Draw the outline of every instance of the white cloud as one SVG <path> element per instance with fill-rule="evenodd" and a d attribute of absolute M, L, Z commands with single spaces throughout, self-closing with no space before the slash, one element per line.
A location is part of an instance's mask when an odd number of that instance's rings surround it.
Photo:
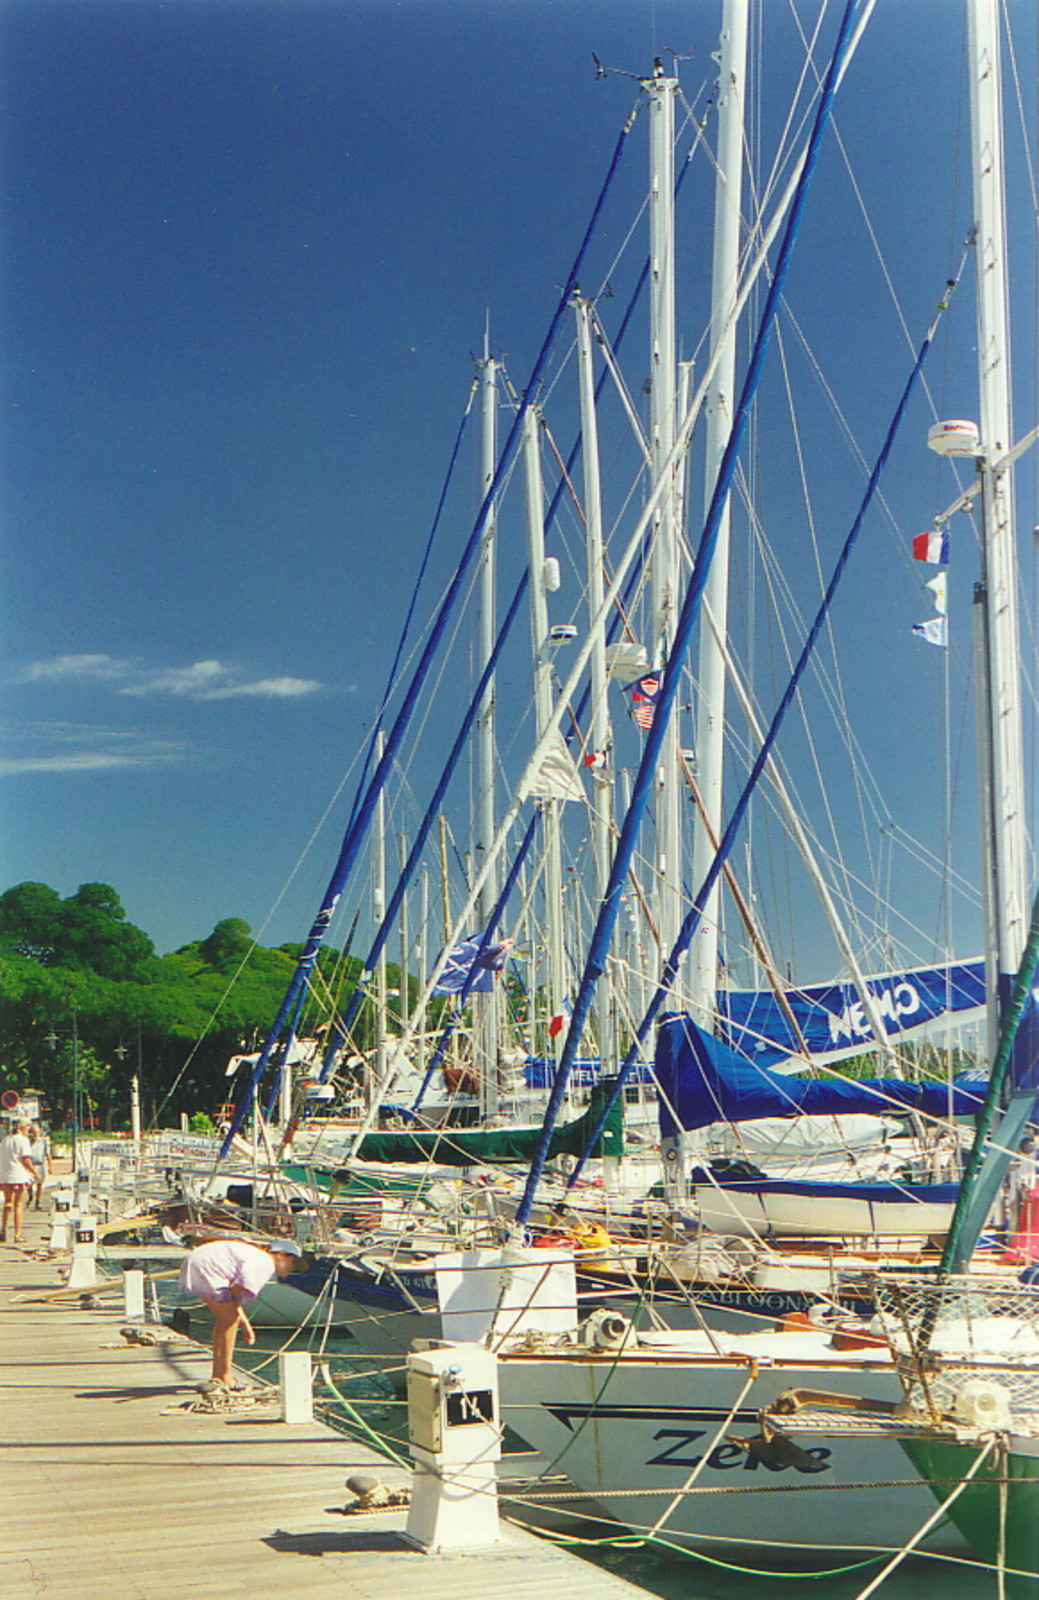
<path fill-rule="evenodd" d="M 109 686 L 119 694 L 138 697 L 163 696 L 200 701 L 226 700 L 237 698 L 297 698 L 317 692 L 322 686 L 319 681 L 284 675 L 257 679 L 246 678 L 238 668 L 215 659 L 200 661 L 181 668 L 154 668 L 135 660 L 118 659 L 101 653 L 85 653 L 59 656 L 31 663 L 20 675 L 20 681 L 27 683 L 66 683 Z"/>
<path fill-rule="evenodd" d="M 22 681 L 35 682 L 71 680 L 94 681 L 118 681 L 124 677 L 130 665 L 103 654 L 74 654 L 54 657 L 44 661 L 31 663 L 21 676 Z"/>
<path fill-rule="evenodd" d="M 313 693 L 322 686 L 316 681 L 287 676 L 273 678 L 261 679 L 215 690 L 204 698 L 228 698 L 236 696 L 257 696 L 273 698 L 293 698 Z"/>
<path fill-rule="evenodd" d="M 191 756 L 190 747 L 182 742 L 86 725 L 41 722 L 29 724 L 17 730 L 4 730 L 4 743 L 8 753 L 0 754 L 0 776 L 31 774 L 79 773 L 148 768 L 181 764 Z"/>
<path fill-rule="evenodd" d="M 0 757 L 0 777 L 28 773 L 80 772 L 124 769 L 142 764 L 129 755 L 119 755 L 95 751 L 81 751 L 49 756 L 33 756 L 9 758 Z"/>

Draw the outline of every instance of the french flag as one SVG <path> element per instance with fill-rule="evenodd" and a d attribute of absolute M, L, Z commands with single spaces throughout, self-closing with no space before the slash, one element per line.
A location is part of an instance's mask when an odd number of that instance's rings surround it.
<path fill-rule="evenodd" d="M 939 565 L 947 565 L 949 557 L 949 537 L 947 531 L 933 530 L 916 535 L 912 540 L 912 554 L 915 559 Z"/>

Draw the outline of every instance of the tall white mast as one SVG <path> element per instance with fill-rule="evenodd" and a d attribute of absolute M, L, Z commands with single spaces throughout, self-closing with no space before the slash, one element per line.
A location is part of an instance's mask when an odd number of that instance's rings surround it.
<path fill-rule="evenodd" d="M 548 616 L 544 535 L 544 497 L 539 444 L 539 418 L 535 406 L 529 406 L 524 419 L 523 434 L 527 514 L 530 609 L 536 729 L 539 739 L 549 724 L 554 702 Z M 562 862 L 560 828 L 562 800 L 544 797 L 539 801 L 543 813 L 545 918 L 548 953 L 548 987 L 550 1015 L 559 1015 L 563 1006 L 565 991 L 562 927 Z M 557 1055 L 561 1050 L 563 1034 L 557 1033 L 554 1043 Z"/>
<path fill-rule="evenodd" d="M 376 964 L 375 1072 L 374 1083 L 370 1074 L 366 1088 L 366 1105 L 371 1108 L 379 1086 L 386 1081 L 387 1051 L 387 970 L 386 947 L 383 942 Z M 374 856 L 373 917 L 376 928 L 381 927 L 385 913 L 386 901 L 386 811 L 384 791 L 380 791 L 376 803 L 373 834 Z M 382 760 L 385 744 L 385 734 L 380 730 L 376 737 L 376 761 Z"/>
<path fill-rule="evenodd" d="M 495 836 L 496 820 L 495 793 L 496 769 L 495 683 L 492 677 L 485 689 L 478 712 L 478 858 L 481 862 Z M 473 996 L 474 1056 L 485 1115 L 495 1114 L 498 1106 L 498 998 L 497 990 Z M 479 576 L 479 627 L 478 672 L 482 673 L 493 652 L 496 628 L 496 507 L 489 508 L 482 537 Z M 480 369 L 482 429 L 481 438 L 481 498 L 487 494 L 493 481 L 497 456 L 497 363 L 489 354 L 489 337 L 485 334 L 484 354 Z M 498 872 L 495 866 L 487 875 L 480 892 L 478 911 L 480 933 L 489 924 L 497 899 Z"/>
<path fill-rule="evenodd" d="M 1009 325 L 999 22 L 996 0 L 968 0 L 977 291 L 983 537 L 980 595 L 983 617 L 981 657 L 986 671 L 978 692 L 984 697 L 987 748 L 981 752 L 983 831 L 992 838 L 986 872 L 986 943 L 990 997 L 996 996 L 995 977 L 1016 973 L 1024 947 L 1027 915 L 1026 853 L 1015 536 L 1011 472 L 1004 459 L 1011 448 Z M 994 1047 L 999 1021 L 990 999 L 990 1044 Z M 983 824 L 986 809 L 992 825 L 988 831 Z"/>
<path fill-rule="evenodd" d="M 650 650 L 653 666 L 660 668 L 669 654 L 677 613 L 678 589 L 676 519 L 679 471 L 667 468 L 677 434 L 676 395 L 674 176 L 674 102 L 678 79 L 665 76 L 658 62 L 654 78 L 646 82 L 650 117 L 650 426 L 651 471 L 655 482 L 667 470 L 672 470 L 672 481 L 660 500 L 650 571 L 651 631 Z M 656 851 L 653 902 L 661 960 L 672 950 L 682 921 L 682 846 L 679 781 L 679 712 L 671 717 L 661 752 L 655 808 Z"/>
<path fill-rule="evenodd" d="M 589 740 L 594 763 L 592 767 L 592 827 L 597 904 L 605 897 L 611 862 L 613 803 L 613 773 L 607 683 L 604 621 L 600 617 L 604 592 L 602 518 L 598 426 L 595 400 L 590 303 L 577 296 L 575 304 L 579 380 L 586 539 L 586 577 L 589 616 L 594 635 L 589 662 L 590 684 Z M 602 1073 L 609 1074 L 616 1060 L 611 1022 L 613 1017 L 612 980 L 598 989 L 595 1008 L 596 1030 Z"/>
<path fill-rule="evenodd" d="M 711 349 L 719 354 L 706 398 L 705 508 L 709 506 L 732 423 L 735 400 L 737 314 L 748 15 L 748 0 L 725 0 L 719 64 L 719 98 L 712 279 Z M 726 685 L 724 658 L 715 633 L 709 626 L 700 629 L 696 734 L 696 777 L 704 814 L 693 829 L 693 892 L 707 877 L 721 833 Z M 708 1028 L 713 1018 L 717 982 L 720 885 L 711 894 L 690 951 L 690 1000 L 699 1021 Z M 728 606 L 730 505 L 727 500 L 722 514 L 715 553 L 704 594 L 704 612 L 713 618 L 719 635 L 726 636 Z"/>
<path fill-rule="evenodd" d="M 416 960 L 418 976 L 418 984 L 420 993 L 425 984 L 427 968 L 427 928 L 429 912 L 429 873 L 427 865 L 421 868 L 420 885 L 420 920 Z M 420 1081 L 424 1076 L 426 1064 L 426 1040 L 428 1021 L 427 1014 L 423 1011 L 420 1025 L 416 1038 L 416 1068 Z"/>
<path fill-rule="evenodd" d="M 401 902 L 399 935 L 400 945 L 399 988 L 399 1001 L 398 1012 L 400 1020 L 400 1033 L 406 1033 L 410 1020 L 409 1009 L 409 996 L 407 975 L 410 950 L 410 936 L 408 906 L 408 895 L 406 891 Z M 408 852 L 407 836 L 401 832 L 398 836 L 398 863 L 400 875 L 403 878 Z"/>

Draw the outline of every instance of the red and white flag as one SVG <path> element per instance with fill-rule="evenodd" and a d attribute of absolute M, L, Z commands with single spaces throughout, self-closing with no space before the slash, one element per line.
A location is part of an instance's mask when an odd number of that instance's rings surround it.
<path fill-rule="evenodd" d="M 947 532 L 940 530 L 933 530 L 914 536 L 912 543 L 912 554 L 915 559 L 939 565 L 947 565 L 949 557 L 949 537 Z"/>

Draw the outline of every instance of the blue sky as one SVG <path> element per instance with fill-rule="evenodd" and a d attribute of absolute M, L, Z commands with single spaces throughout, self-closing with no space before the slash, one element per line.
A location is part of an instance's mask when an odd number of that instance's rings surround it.
<path fill-rule="evenodd" d="M 83 880 L 109 881 L 163 951 L 206 935 L 220 917 L 243 916 L 267 944 L 303 935 L 329 872 L 351 787 L 338 788 L 372 722 L 488 320 L 515 384 L 524 383 L 637 86 L 655 56 L 673 49 L 690 102 L 710 84 L 720 6 L 620 0 L 5 0 L 0 6 L 0 197 L 2 201 L 2 721 L 0 749 L 0 884 L 39 879 L 68 894 Z M 914 342 L 922 335 L 966 227 L 960 5 L 954 0 L 886 0 L 854 65 L 836 115 Z M 955 491 L 918 444 L 893 469 L 893 516 L 841 605 L 853 712 L 877 711 L 870 762 L 889 771 L 892 816 L 941 847 L 943 656 L 909 637 L 929 603 L 903 545 Z M 835 364 L 840 403 L 868 453 L 876 450 L 908 366 L 907 349 L 834 145 L 820 171 L 789 295 L 815 354 Z M 761 142 L 773 139 L 797 59 L 795 19 L 811 27 L 817 7 L 769 0 L 764 31 L 770 85 Z M 837 493 L 846 467 L 818 392 L 806 408 L 809 455 L 835 463 L 816 491 L 823 543 L 832 553 L 860 492 Z M 971 413 L 969 285 L 932 372 L 940 407 Z M 633 139 L 595 270 L 630 226 L 646 171 L 641 136 Z M 425 598 L 431 604 L 475 508 L 475 469 L 465 465 Z M 974 565 L 968 558 L 950 575 L 951 596 L 964 606 L 950 692 L 956 741 Z M 706 213 L 684 225 L 684 301 L 702 315 Z M 758 472 L 781 525 L 796 467 L 763 437 Z M 1034 127 L 1035 36 L 1032 6 L 1017 5 L 1023 79 Z M 1035 415 L 1034 343 L 1020 362 L 1019 432 Z M 974 849 L 968 776 L 958 774 L 955 828 Z M 1037 522 L 1033 470 L 1023 475 L 1021 526 Z M 1016 218 L 1028 221 L 1028 196 L 1015 167 Z M 592 55 L 619 72 L 597 81 Z M 417 757 L 416 792 L 433 758 Z"/>

